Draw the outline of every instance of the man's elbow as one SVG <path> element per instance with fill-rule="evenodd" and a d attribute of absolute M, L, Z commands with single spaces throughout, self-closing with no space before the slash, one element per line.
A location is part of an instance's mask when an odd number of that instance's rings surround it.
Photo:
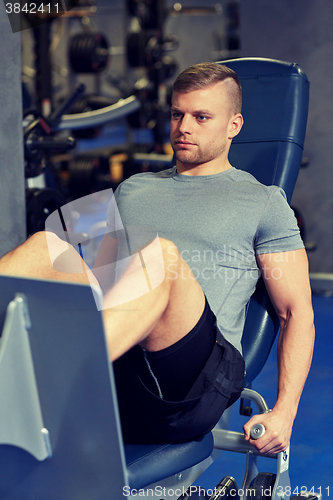
<path fill-rule="evenodd" d="M 306 304 L 297 305 L 297 304 L 287 307 L 278 313 L 280 324 L 280 328 L 283 332 L 289 325 L 293 324 L 302 328 L 303 331 L 308 331 L 310 335 L 314 335 L 314 314 L 311 302 Z"/>

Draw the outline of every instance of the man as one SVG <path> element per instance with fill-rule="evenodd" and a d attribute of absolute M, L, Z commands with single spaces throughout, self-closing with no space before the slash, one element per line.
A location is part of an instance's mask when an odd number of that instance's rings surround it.
<path fill-rule="evenodd" d="M 235 73 L 220 65 L 208 63 L 191 67 L 180 75 L 174 85 L 171 125 L 171 141 L 176 157 L 176 167 L 159 174 L 139 174 L 124 182 L 116 192 L 108 213 L 108 232 L 103 239 L 93 271 L 105 293 L 103 310 L 107 340 L 116 375 L 122 423 L 127 440 L 140 439 L 140 431 L 144 434 L 144 441 L 178 440 L 194 438 L 212 427 L 226 407 L 240 395 L 244 369 L 240 341 L 246 306 L 261 271 L 281 323 L 281 331 L 278 344 L 279 368 L 279 384 L 276 404 L 269 414 L 252 417 L 244 427 L 246 439 L 250 439 L 249 430 L 258 421 L 266 426 L 266 434 L 257 441 L 250 440 L 262 453 L 277 453 L 287 448 L 299 400 L 311 361 L 314 336 L 313 317 L 306 256 L 294 219 L 279 188 L 262 186 L 251 176 L 232 167 L 228 160 L 229 146 L 242 127 L 240 87 Z M 63 244 L 50 235 L 58 257 L 50 268 L 50 260 L 39 258 L 39 272 L 30 257 L 41 243 L 46 248 L 45 237 L 37 235 L 24 245 L 0 261 L 0 272 L 85 281 L 96 279 L 89 271 L 74 275 L 70 248 L 66 254 L 62 250 Z M 129 262 L 124 271 L 115 263 Z"/>

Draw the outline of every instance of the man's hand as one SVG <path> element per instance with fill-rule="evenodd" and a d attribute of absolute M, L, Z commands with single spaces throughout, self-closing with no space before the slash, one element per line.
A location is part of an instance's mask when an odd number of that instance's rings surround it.
<path fill-rule="evenodd" d="M 274 455 L 285 450 L 288 446 L 290 440 L 292 429 L 294 419 L 285 414 L 285 412 L 281 412 L 273 409 L 271 412 L 254 416 L 245 424 L 243 428 L 245 435 L 245 439 L 257 448 L 259 452 L 268 455 Z M 250 431 L 253 426 L 259 423 L 263 424 L 266 430 L 264 435 L 260 438 L 256 440 L 252 439 L 250 435 Z"/>

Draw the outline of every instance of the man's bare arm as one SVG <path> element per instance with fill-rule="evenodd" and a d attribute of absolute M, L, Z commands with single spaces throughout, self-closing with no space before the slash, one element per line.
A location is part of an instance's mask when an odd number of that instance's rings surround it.
<path fill-rule="evenodd" d="M 311 299 L 311 292 L 308 273 L 308 263 L 305 250 L 301 249 L 295 251 L 261 255 L 258 260 L 267 289 L 280 320 L 280 333 L 278 341 L 278 389 L 277 400 L 271 413 L 253 416 L 244 427 L 245 437 L 263 453 L 272 454 L 282 451 L 288 446 L 301 395 L 311 363 L 314 343 L 314 334 L 313 313 Z M 251 440 L 249 435 L 251 426 L 259 422 L 266 426 L 266 432 L 264 436 L 256 441 Z"/>

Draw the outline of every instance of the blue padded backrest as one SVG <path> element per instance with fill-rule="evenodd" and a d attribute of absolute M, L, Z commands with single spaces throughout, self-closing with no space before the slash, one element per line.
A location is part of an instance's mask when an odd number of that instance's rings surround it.
<path fill-rule="evenodd" d="M 247 58 L 225 61 L 223 63 L 237 72 L 243 91 L 243 107 L 244 125 L 240 133 L 233 141 L 230 152 L 230 161 L 233 166 L 249 172 L 261 182 L 267 185 L 277 185 L 285 190 L 288 200 L 290 201 L 301 163 L 308 111 L 309 91 L 309 83 L 307 77 L 297 64 L 258 58 Z"/>
<path fill-rule="evenodd" d="M 232 142 L 229 158 L 233 166 L 251 173 L 261 182 L 267 185 L 277 185 L 285 190 L 289 203 L 293 192 L 301 163 L 307 120 L 309 96 L 309 83 L 305 74 L 297 64 L 261 58 L 242 58 L 219 62 L 236 71 L 243 89 L 243 108 L 244 124 L 240 133 Z M 245 380 L 246 387 L 259 374 L 266 361 L 278 331 L 279 322 L 266 292 L 263 282 L 259 280 L 258 286 L 249 304 L 242 342 L 247 374 Z"/>

